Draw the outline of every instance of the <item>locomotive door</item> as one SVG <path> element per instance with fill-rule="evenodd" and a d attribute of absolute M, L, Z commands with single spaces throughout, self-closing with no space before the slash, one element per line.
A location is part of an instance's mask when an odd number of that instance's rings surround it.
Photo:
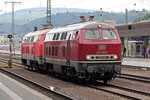
<path fill-rule="evenodd" d="M 69 35 L 67 42 L 67 65 L 71 62 L 69 61 L 70 59 L 70 42 L 71 34 L 67 34 Z"/>

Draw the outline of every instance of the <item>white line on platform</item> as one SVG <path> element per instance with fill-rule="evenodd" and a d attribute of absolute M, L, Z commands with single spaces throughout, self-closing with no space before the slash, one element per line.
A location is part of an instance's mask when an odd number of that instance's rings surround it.
<path fill-rule="evenodd" d="M 16 84 L 18 86 L 19 86 L 33 94 L 37 96 L 43 100 L 52 100 L 52 99 L 36 91 L 32 89 L 17 81 L 1 73 L 0 74 L 0 75 L 9 80 Z"/>
<path fill-rule="evenodd" d="M 4 85 L 0 82 L 0 89 L 1 89 L 7 94 L 14 100 L 24 100 L 16 94 Z"/>

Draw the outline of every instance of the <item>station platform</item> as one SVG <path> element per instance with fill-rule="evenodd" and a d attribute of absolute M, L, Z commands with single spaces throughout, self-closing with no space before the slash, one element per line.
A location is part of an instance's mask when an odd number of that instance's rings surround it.
<path fill-rule="evenodd" d="M 1 73 L 0 74 L 0 100 L 52 100 L 52 99 L 32 89 L 13 79 Z"/>
<path fill-rule="evenodd" d="M 123 57 L 122 64 L 123 65 L 135 66 L 140 67 L 149 67 L 150 69 L 150 59 L 146 58 L 135 58 L 125 57 L 124 59 Z"/>

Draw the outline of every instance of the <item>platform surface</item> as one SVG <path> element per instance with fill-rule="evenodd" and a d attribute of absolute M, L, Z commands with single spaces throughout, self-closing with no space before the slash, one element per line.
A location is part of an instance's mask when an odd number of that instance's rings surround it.
<path fill-rule="evenodd" d="M 132 66 L 145 67 L 150 67 L 150 59 L 146 58 L 123 58 L 122 63 L 122 65 L 128 65 Z"/>
<path fill-rule="evenodd" d="M 32 89 L 13 79 L 1 73 L 0 74 L 0 100 L 52 100 L 52 99 Z"/>

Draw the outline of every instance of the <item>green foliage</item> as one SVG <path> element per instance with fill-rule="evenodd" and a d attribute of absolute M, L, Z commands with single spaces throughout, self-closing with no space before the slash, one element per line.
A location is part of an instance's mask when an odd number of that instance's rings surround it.
<path fill-rule="evenodd" d="M 134 20 L 133 23 L 134 23 L 146 20 L 150 20 L 150 13 L 147 13 L 145 16 Z"/>

